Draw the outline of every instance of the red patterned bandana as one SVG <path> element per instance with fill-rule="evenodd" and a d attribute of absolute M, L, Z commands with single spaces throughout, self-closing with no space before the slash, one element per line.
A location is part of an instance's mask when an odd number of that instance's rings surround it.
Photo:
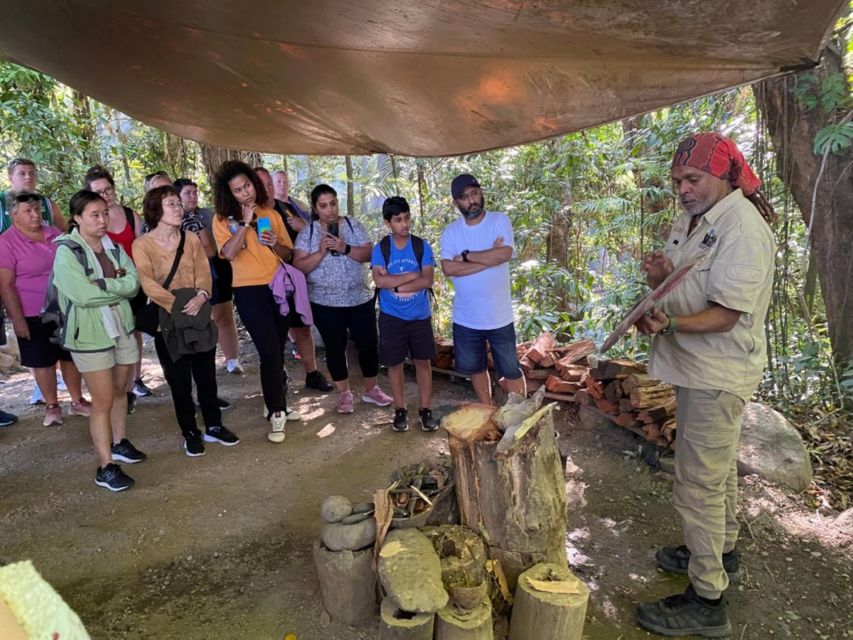
<path fill-rule="evenodd" d="M 719 134 L 710 132 L 693 134 L 682 141 L 679 145 L 672 162 L 672 167 L 685 165 L 704 171 L 724 180 L 728 180 L 733 188 L 740 188 L 745 196 L 752 195 L 761 185 L 761 181 L 754 173 L 747 163 L 743 155 L 733 141 Z"/>

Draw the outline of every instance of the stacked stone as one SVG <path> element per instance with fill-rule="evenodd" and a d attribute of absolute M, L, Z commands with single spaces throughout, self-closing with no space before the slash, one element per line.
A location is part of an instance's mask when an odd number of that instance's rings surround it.
<path fill-rule="evenodd" d="M 340 496 L 330 496 L 321 505 L 321 517 L 324 522 L 320 540 L 315 543 L 313 553 L 325 607 L 331 618 L 349 624 L 357 624 L 373 617 L 376 603 L 376 575 L 373 568 L 372 547 L 376 537 L 376 524 L 373 515 L 373 505 L 369 503 L 353 505 L 347 498 Z"/>

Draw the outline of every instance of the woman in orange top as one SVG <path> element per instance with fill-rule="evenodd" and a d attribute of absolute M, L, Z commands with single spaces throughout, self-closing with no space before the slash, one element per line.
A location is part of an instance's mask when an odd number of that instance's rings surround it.
<path fill-rule="evenodd" d="M 233 289 L 235 306 L 259 354 L 262 391 L 271 428 L 268 438 L 271 442 L 281 443 L 285 437 L 285 423 L 287 419 L 298 420 L 297 412 L 287 410 L 283 374 L 285 345 L 289 326 L 288 318 L 282 316 L 269 286 L 281 260 L 290 260 L 293 244 L 278 213 L 259 204 L 267 201 L 266 190 L 257 175 L 247 164 L 237 161 L 226 161 L 219 168 L 214 179 L 214 190 L 216 214 L 213 224 L 213 234 L 221 256 L 231 262 L 233 274 Z"/>

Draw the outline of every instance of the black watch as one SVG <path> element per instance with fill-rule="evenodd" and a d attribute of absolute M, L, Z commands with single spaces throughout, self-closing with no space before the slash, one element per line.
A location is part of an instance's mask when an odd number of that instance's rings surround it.
<path fill-rule="evenodd" d="M 395 293 L 399 293 L 399 286 L 395 286 L 393 289 L 393 290 Z"/>
<path fill-rule="evenodd" d="M 250 226 L 248 225 L 250 224 L 243 220 L 241 220 L 237 222 L 238 227 L 245 227 Z"/>
<path fill-rule="evenodd" d="M 346 255 L 350 254 L 352 248 L 351 245 L 347 244 L 345 246 L 345 250 L 343 251 L 343 255 Z"/>
<path fill-rule="evenodd" d="M 460 255 L 461 255 L 463 263 L 464 262 L 469 262 L 468 257 L 470 250 L 466 249 L 467 250 L 462 251 Z"/>

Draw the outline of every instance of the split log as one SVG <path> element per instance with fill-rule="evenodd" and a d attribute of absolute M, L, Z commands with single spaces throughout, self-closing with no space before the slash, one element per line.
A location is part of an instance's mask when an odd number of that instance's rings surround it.
<path fill-rule="evenodd" d="M 619 411 L 624 413 L 633 411 L 633 407 L 631 403 L 629 398 L 622 398 L 618 400 L 618 404 Z"/>
<path fill-rule="evenodd" d="M 489 439 L 490 427 L 468 428 L 458 434 L 454 426 L 457 421 L 452 413 L 441 422 L 449 434 L 449 447 L 455 470 L 457 500 L 462 524 L 475 531 L 486 541 L 490 558 L 499 560 L 511 587 L 521 572 L 539 562 L 553 562 L 565 565 L 566 507 L 565 479 L 556 443 L 551 404 L 537 411 L 517 428 L 508 428 L 500 444 Z M 481 417 L 491 423 L 491 414 Z"/>
<path fill-rule="evenodd" d="M 434 366 L 444 369 L 451 369 L 453 364 L 454 345 L 452 341 L 444 338 L 439 338 L 435 340 L 437 357 L 432 361 Z"/>
<path fill-rule="evenodd" d="M 621 384 L 618 381 L 614 380 L 607 383 L 604 388 L 604 398 L 612 402 L 617 403 L 623 396 Z"/>
<path fill-rule="evenodd" d="M 385 597 L 382 602 L 380 609 L 380 625 L 379 640 L 433 640 L 435 614 L 405 612 L 398 608 L 391 598 Z"/>
<path fill-rule="evenodd" d="M 584 340 L 572 344 L 567 347 L 565 353 L 558 361 L 561 366 L 565 367 L 569 365 L 578 363 L 583 360 L 596 351 L 596 347 L 594 342 L 590 340 Z"/>
<path fill-rule="evenodd" d="M 525 376 L 532 370 L 536 369 L 536 364 L 530 360 L 523 356 L 519 357 L 519 365 L 525 375 Z"/>
<path fill-rule="evenodd" d="M 491 602 L 486 598 L 474 609 L 463 610 L 451 605 L 442 609 L 436 614 L 435 631 L 435 640 L 493 640 L 492 609 Z"/>
<path fill-rule="evenodd" d="M 592 378 L 588 378 L 586 381 L 586 387 L 590 396 L 595 399 L 604 399 L 604 389 L 602 383 Z"/>
<path fill-rule="evenodd" d="M 657 388 L 641 388 L 629 395 L 633 407 L 637 409 L 645 409 L 654 407 L 666 402 L 674 394 L 670 386 Z"/>
<path fill-rule="evenodd" d="M 646 370 L 645 366 L 639 364 L 629 360 L 613 359 L 613 360 L 601 360 L 596 367 L 590 370 L 590 375 L 594 378 L 600 380 L 619 379 L 623 379 L 635 374 L 643 374 Z"/>
<path fill-rule="evenodd" d="M 589 596 L 588 588 L 563 565 L 544 563 L 535 566 L 524 572 L 520 578 L 516 589 L 508 640 L 582 640 L 585 617 Z"/>
<path fill-rule="evenodd" d="M 376 603 L 376 574 L 373 567 L 373 547 L 357 551 L 330 551 L 318 540 L 313 545 L 313 556 L 320 584 L 325 609 L 332 619 L 352 625 L 358 624 L 373 617 Z"/>
<path fill-rule="evenodd" d="M 552 375 L 547 377 L 546 386 L 547 390 L 554 393 L 567 394 L 573 394 L 580 390 L 579 384 L 569 382 L 559 377 Z"/>
<path fill-rule="evenodd" d="M 556 371 L 554 368 L 536 368 L 532 369 L 525 373 L 525 377 L 528 379 L 541 380 L 546 380 L 550 377 L 555 377 Z"/>
<path fill-rule="evenodd" d="M 544 380 L 526 379 L 526 388 L 528 396 L 531 395 L 540 388 L 540 387 L 544 385 Z"/>
<path fill-rule="evenodd" d="M 675 415 L 677 408 L 677 401 L 674 395 L 659 405 L 645 409 L 638 415 L 638 419 L 644 422 L 663 422 L 668 418 Z"/>
<path fill-rule="evenodd" d="M 555 337 L 550 332 L 542 332 L 533 342 L 527 351 L 525 352 L 524 357 L 533 362 L 539 364 L 549 356 L 549 352 L 557 347 Z M 553 365 L 553 358 L 551 363 Z"/>
<path fill-rule="evenodd" d="M 573 364 L 567 365 L 561 365 L 560 360 L 555 363 L 555 368 L 562 379 L 573 382 L 581 382 L 585 374 L 588 374 L 588 368 L 582 365 Z"/>
<path fill-rule="evenodd" d="M 562 402 L 574 402 L 575 398 L 574 394 L 564 394 L 560 393 L 546 392 L 544 397 L 547 399 L 554 400 Z"/>
<path fill-rule="evenodd" d="M 603 398 L 595 398 L 594 401 L 595 405 L 603 412 L 609 414 L 615 414 L 618 410 L 618 405 L 611 401 L 607 400 Z"/>
<path fill-rule="evenodd" d="M 671 442 L 675 440 L 676 426 L 676 418 L 673 417 L 665 421 L 661 426 L 661 435 Z"/>
<path fill-rule="evenodd" d="M 580 405 L 587 405 L 593 402 L 587 390 L 582 388 L 574 394 L 574 402 Z"/>
<path fill-rule="evenodd" d="M 654 441 L 661 436 L 660 428 L 657 424 L 651 423 L 653 424 L 647 424 L 642 427 L 642 430 L 645 435 L 646 439 L 650 441 Z"/>
<path fill-rule="evenodd" d="M 640 422 L 636 419 L 634 415 L 630 413 L 620 413 L 613 416 L 612 417 L 613 422 L 620 426 L 627 428 L 636 427 L 640 425 Z"/>
<path fill-rule="evenodd" d="M 626 394 L 632 393 L 637 389 L 641 387 L 656 387 L 662 385 L 671 386 L 647 374 L 632 374 L 623 381 L 622 386 Z"/>

